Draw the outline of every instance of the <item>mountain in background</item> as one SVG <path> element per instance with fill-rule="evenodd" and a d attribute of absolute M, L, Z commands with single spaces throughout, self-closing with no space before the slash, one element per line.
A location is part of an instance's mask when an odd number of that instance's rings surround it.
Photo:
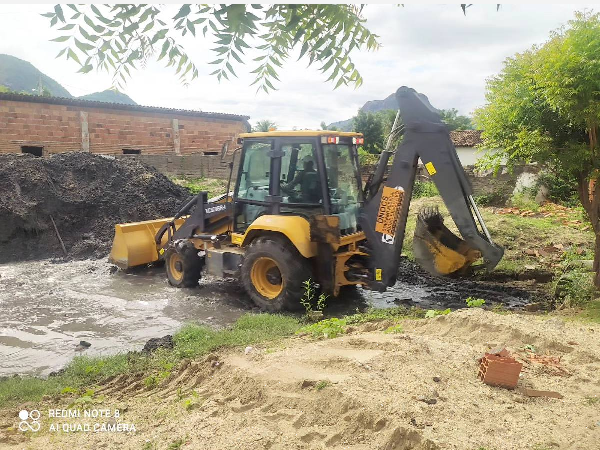
<path fill-rule="evenodd" d="M 97 101 L 115 103 L 128 104 L 132 105 L 136 105 L 138 104 L 127 95 L 123 93 L 113 90 L 107 89 L 107 90 L 90 94 L 85 95 L 78 97 L 79 99 Z"/>
<path fill-rule="evenodd" d="M 38 88 L 40 81 L 45 92 L 51 96 L 69 98 L 75 98 L 105 102 L 120 103 L 136 105 L 138 104 L 125 94 L 115 91 L 109 89 L 104 91 L 85 95 L 80 97 L 73 97 L 60 83 L 44 74 L 30 63 L 26 61 L 10 55 L 0 54 L 0 88 L 4 87 L 10 91 L 35 94 Z"/>
<path fill-rule="evenodd" d="M 0 54 L 0 84 L 12 91 L 31 93 L 36 89 L 41 78 L 42 85 L 46 87 L 51 92 L 53 96 L 72 98 L 72 95 L 62 86 L 58 82 L 44 74 L 28 62 L 12 56 L 4 54 Z"/>
<path fill-rule="evenodd" d="M 395 92 L 387 97 L 383 100 L 377 100 L 367 101 L 358 111 L 371 112 L 376 112 L 384 110 L 397 110 L 398 108 L 397 99 L 396 101 Z M 351 119 L 330 123 L 327 127 L 328 128 L 334 127 L 341 131 L 352 131 L 353 125 L 353 120 Z"/>

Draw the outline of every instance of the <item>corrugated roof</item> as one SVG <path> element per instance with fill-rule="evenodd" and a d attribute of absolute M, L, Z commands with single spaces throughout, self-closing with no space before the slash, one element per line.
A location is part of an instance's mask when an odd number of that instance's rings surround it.
<path fill-rule="evenodd" d="M 190 116 L 233 120 L 242 121 L 247 121 L 249 116 L 233 114 L 171 108 L 135 105 L 87 100 L 74 98 L 54 97 L 48 97 L 15 93 L 0 93 L 0 100 L 51 104 L 69 106 L 112 109 L 116 110 L 155 113 Z"/>
<path fill-rule="evenodd" d="M 456 131 L 450 131 L 450 137 L 455 147 L 473 147 L 483 142 L 481 136 L 482 130 L 460 130 Z"/>

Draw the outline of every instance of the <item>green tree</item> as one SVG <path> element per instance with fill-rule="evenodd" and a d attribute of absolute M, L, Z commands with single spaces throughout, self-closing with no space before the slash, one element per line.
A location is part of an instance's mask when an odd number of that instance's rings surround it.
<path fill-rule="evenodd" d="M 444 109 L 440 110 L 442 120 L 448 127 L 450 131 L 459 130 L 470 130 L 474 129 L 472 122 L 470 117 L 463 115 L 458 115 L 458 109 L 453 108 L 449 109 Z"/>
<path fill-rule="evenodd" d="M 277 127 L 276 123 L 267 119 L 262 120 L 258 121 L 254 127 L 252 127 L 252 131 L 257 132 L 267 132 L 271 130 L 272 129 L 277 129 Z"/>
<path fill-rule="evenodd" d="M 375 113 L 369 112 L 359 111 L 357 115 L 353 119 L 353 131 L 363 133 L 365 142 L 363 147 L 368 153 L 375 154 L 379 153 L 382 151 L 384 144 L 384 131 L 382 125 L 381 117 Z"/>
<path fill-rule="evenodd" d="M 338 131 L 338 128 L 334 126 L 328 126 L 323 120 L 320 124 L 322 130 L 325 130 Z"/>
<path fill-rule="evenodd" d="M 486 91 L 487 104 L 476 111 L 475 121 L 484 130 L 483 137 L 487 149 L 483 165 L 497 167 L 504 162 L 510 165 L 523 162 L 535 162 L 547 165 L 566 180 L 576 180 L 579 198 L 590 219 L 596 238 L 594 269 L 596 273 L 595 284 L 600 288 L 600 183 L 596 182 L 599 174 L 600 160 L 598 153 L 598 126 L 600 119 L 600 15 L 591 13 L 576 13 L 575 18 L 566 26 L 552 33 L 547 43 L 507 59 L 500 74 L 488 80 Z"/>
<path fill-rule="evenodd" d="M 353 50 L 376 50 L 379 46 L 376 35 L 366 28 L 361 6 L 340 4 L 277 4 L 273 5 L 247 4 L 181 5 L 174 16 L 167 16 L 169 8 L 161 5 L 75 5 L 70 4 L 65 7 L 55 5 L 53 11 L 44 14 L 50 21 L 52 27 L 59 26 L 60 35 L 53 40 L 66 45 L 57 55 L 76 61 L 81 67 L 79 71 L 85 73 L 97 68 L 112 73 L 116 86 L 123 86 L 132 71 L 156 54 L 186 82 L 199 76 L 197 67 L 179 41 L 189 33 L 195 37 L 214 38 L 213 59 L 210 63 L 216 67 L 213 73 L 220 80 L 236 75 L 234 67 L 247 61 L 246 51 L 251 48 L 259 49 L 260 54 L 253 59 L 255 66 L 252 71 L 259 90 L 270 91 L 278 80 L 277 71 L 290 57 L 295 49 L 299 49 L 299 59 L 307 59 L 309 65 L 318 64 L 320 71 L 329 76 L 328 81 L 335 81 L 335 87 L 351 84 L 357 87 L 362 84 L 362 77 L 352 61 L 351 54 Z"/>

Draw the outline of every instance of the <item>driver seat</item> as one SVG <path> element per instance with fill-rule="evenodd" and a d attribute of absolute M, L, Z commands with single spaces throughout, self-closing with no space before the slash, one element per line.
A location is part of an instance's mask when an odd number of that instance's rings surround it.
<path fill-rule="evenodd" d="M 303 176 L 300 188 L 303 202 L 310 203 L 318 203 L 321 199 L 321 192 L 319 180 L 318 173 L 314 171 L 305 172 Z"/>

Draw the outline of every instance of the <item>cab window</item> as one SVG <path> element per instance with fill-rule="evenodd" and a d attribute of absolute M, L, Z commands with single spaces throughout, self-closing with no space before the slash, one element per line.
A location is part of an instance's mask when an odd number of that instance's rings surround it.
<path fill-rule="evenodd" d="M 340 217 L 340 229 L 344 232 L 348 233 L 355 232 L 357 228 L 357 220 L 360 196 L 359 191 L 360 187 L 358 170 L 352 157 L 350 145 L 338 144 L 331 144 L 329 145 L 323 145 L 323 150 L 327 174 L 328 188 L 331 204 L 331 213 Z"/>
<path fill-rule="evenodd" d="M 267 212 L 267 206 L 260 204 L 254 204 L 251 202 L 264 202 L 269 193 L 269 188 L 271 164 L 271 159 L 269 155 L 271 148 L 271 142 L 254 142 L 244 149 L 243 159 L 240 163 L 242 168 L 235 197 L 242 201 L 236 206 L 235 225 L 236 231 L 243 231 L 257 218 Z"/>
<path fill-rule="evenodd" d="M 283 153 L 281 164 L 280 183 L 280 187 L 282 199 L 282 203 L 322 204 L 322 190 L 315 155 L 315 150 L 312 143 L 289 143 L 282 145 L 281 149 Z"/>

